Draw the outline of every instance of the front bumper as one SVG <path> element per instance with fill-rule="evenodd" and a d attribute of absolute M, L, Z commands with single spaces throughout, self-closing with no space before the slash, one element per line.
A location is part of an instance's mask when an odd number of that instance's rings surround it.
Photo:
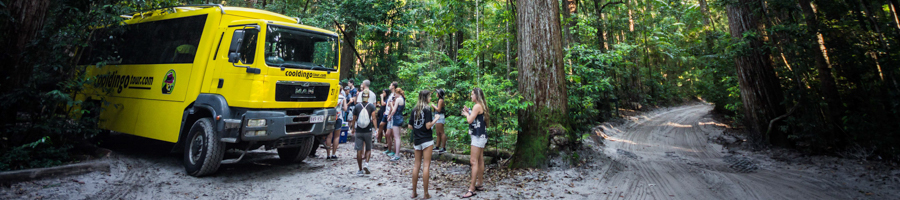
<path fill-rule="evenodd" d="M 249 110 L 242 113 L 238 119 L 225 119 L 225 131 L 228 138 L 234 138 L 234 142 L 274 142 L 273 148 L 296 146 L 303 138 L 324 135 L 333 131 L 336 115 L 335 109 L 331 108 L 323 108 L 319 109 L 291 110 Z M 265 120 L 264 125 L 256 126 L 248 126 L 250 120 Z M 321 121 L 315 120 L 317 118 L 323 119 Z M 259 131 L 265 131 L 259 135 Z"/>

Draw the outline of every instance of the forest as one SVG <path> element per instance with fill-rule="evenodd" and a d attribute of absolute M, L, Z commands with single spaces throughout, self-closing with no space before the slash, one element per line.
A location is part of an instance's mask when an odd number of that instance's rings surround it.
<path fill-rule="evenodd" d="M 337 32 L 344 43 L 341 58 L 341 79 L 371 80 L 376 90 L 387 88 L 389 83 L 396 80 L 406 92 L 443 88 L 448 91 L 449 111 L 472 105 L 468 95 L 473 87 L 483 88 L 493 121 L 488 129 L 493 149 L 512 153 L 512 167 L 546 167 L 552 137 L 565 137 L 578 142 L 593 125 L 619 117 L 619 109 L 643 110 L 701 100 L 715 105 L 714 112 L 727 116 L 738 130 L 746 131 L 755 147 L 789 147 L 808 153 L 860 159 L 900 161 L 900 99 L 900 14 L 898 0 L 574 0 L 546 1 L 516 0 L 226 0 L 213 2 L 202 0 L 1 0 L 0 5 L 3 78 L 0 82 L 0 170 L 52 166 L 74 159 L 71 155 L 100 132 L 96 117 L 71 118 L 73 114 L 91 113 L 96 107 L 76 100 L 72 96 L 97 78 L 83 75 L 85 66 L 76 64 L 76 49 L 87 46 L 91 28 L 119 24 L 122 14 L 168 6 L 212 3 L 261 9 L 300 18 L 301 23 Z M 463 151 L 469 142 L 463 117 L 448 115 L 447 131 L 451 148 Z M 414 94 L 407 102 L 416 102 Z"/>

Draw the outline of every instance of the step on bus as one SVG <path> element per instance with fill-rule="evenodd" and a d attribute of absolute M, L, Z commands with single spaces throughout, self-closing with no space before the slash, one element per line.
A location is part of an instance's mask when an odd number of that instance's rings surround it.
<path fill-rule="evenodd" d="M 314 148 L 314 137 L 332 132 L 336 118 L 335 107 L 339 90 L 339 63 L 340 41 L 334 32 L 300 24 L 298 19 L 263 10 L 208 4 L 160 8 L 121 16 L 127 19 L 118 29 L 106 28 L 92 30 L 92 44 L 79 52 L 79 64 L 101 66 L 88 68 L 87 74 L 96 77 L 85 94 L 76 96 L 86 102 L 107 102 L 99 116 L 102 129 L 175 143 L 173 151 L 183 151 L 183 165 L 188 175 L 201 176 L 213 173 L 223 164 L 239 162 L 247 152 L 264 146 L 266 150 L 276 149 L 281 160 L 288 162 L 303 161 Z M 242 153 L 223 160 L 226 149 L 239 149 Z"/>

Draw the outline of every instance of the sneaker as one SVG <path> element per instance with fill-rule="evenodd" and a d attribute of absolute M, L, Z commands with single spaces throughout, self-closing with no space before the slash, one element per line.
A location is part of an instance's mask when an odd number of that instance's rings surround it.
<path fill-rule="evenodd" d="M 383 153 L 387 154 L 391 152 L 390 150 L 383 151 L 385 152 Z"/>
<path fill-rule="evenodd" d="M 335 155 L 332 155 L 331 158 L 335 160 L 339 158 Z"/>
<path fill-rule="evenodd" d="M 394 156 L 389 160 L 392 161 L 399 161 L 400 159 L 400 157 L 398 156 Z"/>
<path fill-rule="evenodd" d="M 387 155 L 390 157 L 395 157 L 395 153 L 393 152 L 389 152 Z"/>
<path fill-rule="evenodd" d="M 359 170 L 356 175 L 361 177 L 364 176 L 365 173 L 361 170 Z"/>
<path fill-rule="evenodd" d="M 368 164 L 366 161 L 363 165 L 363 169 L 365 172 L 365 174 L 370 174 L 370 172 L 368 168 Z"/>

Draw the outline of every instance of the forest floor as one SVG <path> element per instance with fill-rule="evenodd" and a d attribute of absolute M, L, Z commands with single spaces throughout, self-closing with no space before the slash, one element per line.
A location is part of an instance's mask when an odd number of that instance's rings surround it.
<path fill-rule="evenodd" d="M 788 150 L 751 151 L 740 148 L 724 147 L 717 142 L 735 143 L 736 137 L 724 134 L 726 125 L 714 120 L 709 113 L 712 107 L 702 102 L 683 106 L 658 109 L 599 126 L 595 136 L 606 135 L 605 139 L 588 139 L 576 152 L 581 160 L 569 164 L 565 155 L 554 158 L 554 167 L 538 170 L 505 169 L 501 164 L 489 165 L 485 174 L 487 191 L 479 192 L 475 199 L 781 199 L 891 199 L 900 195 L 900 170 L 887 164 L 820 156 L 808 156 Z M 208 177 L 198 178 L 185 175 L 179 154 L 170 154 L 171 144 L 125 135 L 113 135 L 105 146 L 115 153 L 109 158 L 112 168 L 109 172 L 95 172 L 82 175 L 22 182 L 0 187 L 0 199 L 351 199 L 410 199 L 412 159 L 408 155 L 398 162 L 391 162 L 377 149 L 370 164 L 372 174 L 362 177 L 356 176 L 355 152 L 349 144 L 341 144 L 336 162 L 315 157 L 296 164 L 278 164 L 276 151 L 255 150 L 241 163 L 221 166 L 218 172 Z M 451 199 L 465 192 L 470 166 L 440 161 L 432 161 L 430 194 L 436 199 Z M 423 195 L 421 182 L 417 189 L 420 199 Z M 323 155 L 325 150 L 319 149 L 318 154 Z"/>

